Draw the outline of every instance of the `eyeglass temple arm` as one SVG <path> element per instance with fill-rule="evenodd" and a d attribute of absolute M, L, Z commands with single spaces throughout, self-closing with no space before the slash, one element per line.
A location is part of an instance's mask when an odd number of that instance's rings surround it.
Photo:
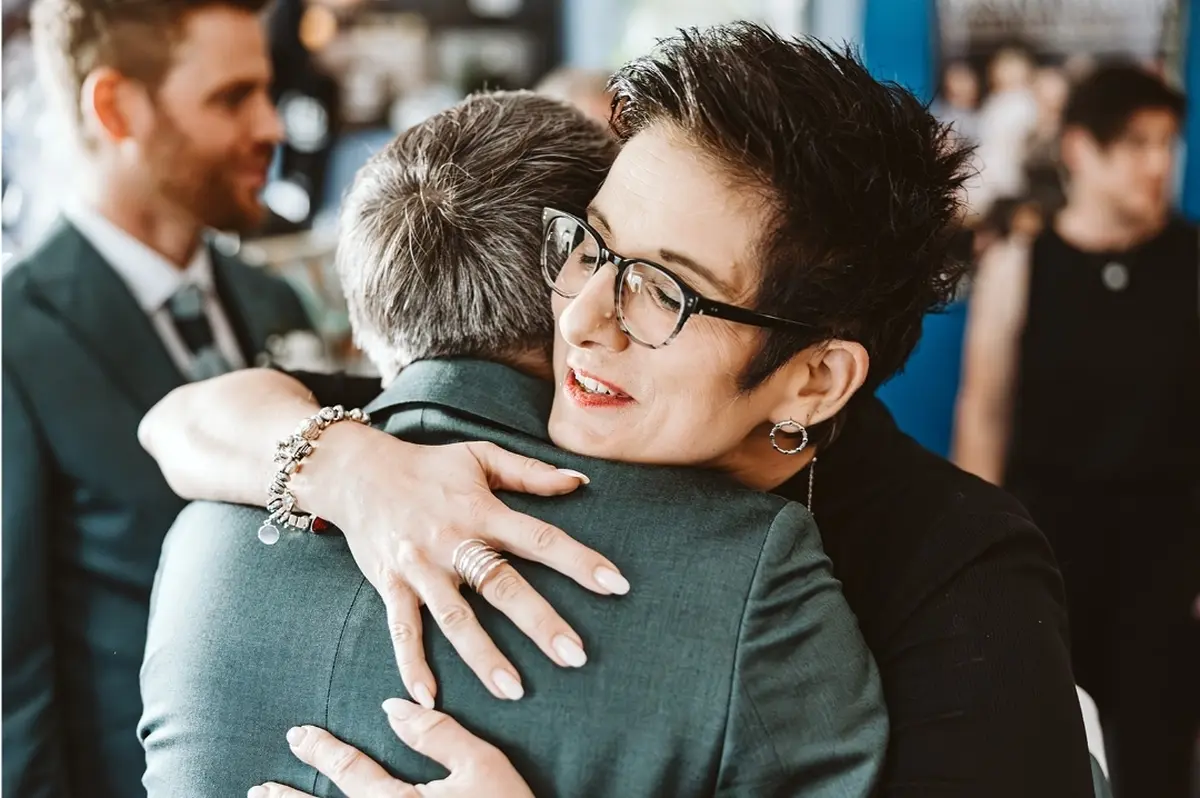
<path fill-rule="evenodd" d="M 697 298 L 693 313 L 764 328 L 784 328 L 811 329 L 811 326 L 804 323 L 757 312 L 719 302 Z"/>

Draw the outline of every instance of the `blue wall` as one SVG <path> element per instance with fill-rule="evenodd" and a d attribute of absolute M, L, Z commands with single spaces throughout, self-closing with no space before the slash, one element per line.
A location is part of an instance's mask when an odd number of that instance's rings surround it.
<path fill-rule="evenodd" d="M 1183 5 L 1186 30 L 1184 39 L 1185 57 L 1183 76 L 1189 100 L 1184 139 L 1185 151 L 1184 179 L 1181 205 L 1185 214 L 1194 220 L 1200 219 L 1200 21 L 1195 0 L 1188 0 Z"/>
<path fill-rule="evenodd" d="M 958 303 L 943 313 L 925 318 L 922 340 L 903 373 L 880 388 L 877 394 L 891 410 L 901 428 L 931 450 L 944 456 L 949 453 L 961 363 L 961 352 L 966 316 L 966 304 Z M 877 78 L 896 81 L 928 102 L 936 92 L 938 31 L 935 0 L 866 0 L 864 17 L 863 54 L 868 67 Z"/>
<path fill-rule="evenodd" d="M 939 33 L 936 17 L 936 0 L 865 0 L 863 28 L 863 53 L 867 66 L 878 79 L 897 81 L 928 102 L 932 99 L 936 86 L 936 55 Z"/>

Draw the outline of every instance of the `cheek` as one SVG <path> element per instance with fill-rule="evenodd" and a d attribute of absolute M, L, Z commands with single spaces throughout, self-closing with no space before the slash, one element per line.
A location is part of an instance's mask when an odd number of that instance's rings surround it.
<path fill-rule="evenodd" d="M 755 351 L 741 332 L 722 328 L 731 325 L 710 322 L 709 329 L 688 330 L 692 335 L 678 339 L 660 352 L 667 356 L 659 364 L 647 364 L 659 390 L 656 399 L 656 407 L 676 417 L 686 416 L 695 421 L 717 420 L 739 403 L 738 379 Z"/>
<path fill-rule="evenodd" d="M 551 303 L 552 313 L 556 326 L 569 302 L 569 300 L 551 291 Z"/>

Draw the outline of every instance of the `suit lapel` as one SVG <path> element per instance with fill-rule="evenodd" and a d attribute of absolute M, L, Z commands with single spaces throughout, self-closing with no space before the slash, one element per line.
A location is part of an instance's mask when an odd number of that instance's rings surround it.
<path fill-rule="evenodd" d="M 254 278 L 260 277 L 250 271 L 251 267 L 223 255 L 214 248 L 210 248 L 214 272 L 214 280 L 219 297 L 233 327 L 247 365 L 255 366 L 261 354 L 266 351 L 268 338 L 274 334 L 279 310 L 272 302 L 272 298 Z"/>
<path fill-rule="evenodd" d="M 78 231 L 64 220 L 52 234 L 42 252 L 44 267 L 36 272 L 34 279 L 46 301 L 53 307 L 79 344 L 93 353 L 106 373 L 137 407 L 147 410 L 173 389 L 183 384 L 185 379 L 171 359 L 151 322 L 121 279 Z"/>

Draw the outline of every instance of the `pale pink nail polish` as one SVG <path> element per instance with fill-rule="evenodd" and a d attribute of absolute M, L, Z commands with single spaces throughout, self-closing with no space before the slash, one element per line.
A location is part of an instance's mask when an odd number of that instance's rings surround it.
<path fill-rule="evenodd" d="M 563 469 L 561 468 L 556 470 L 562 474 L 578 479 L 584 485 L 590 484 L 590 478 L 584 474 L 575 470 L 569 469 Z"/>
<path fill-rule="evenodd" d="M 524 691 L 519 681 L 508 672 L 497 668 L 492 675 L 494 684 L 503 696 L 511 700 L 518 700 L 523 697 Z"/>
<path fill-rule="evenodd" d="M 612 569 L 604 567 L 600 567 L 595 570 L 594 577 L 597 583 L 602 587 L 614 594 L 619 595 L 626 595 L 630 590 L 630 584 L 624 577 Z"/>

